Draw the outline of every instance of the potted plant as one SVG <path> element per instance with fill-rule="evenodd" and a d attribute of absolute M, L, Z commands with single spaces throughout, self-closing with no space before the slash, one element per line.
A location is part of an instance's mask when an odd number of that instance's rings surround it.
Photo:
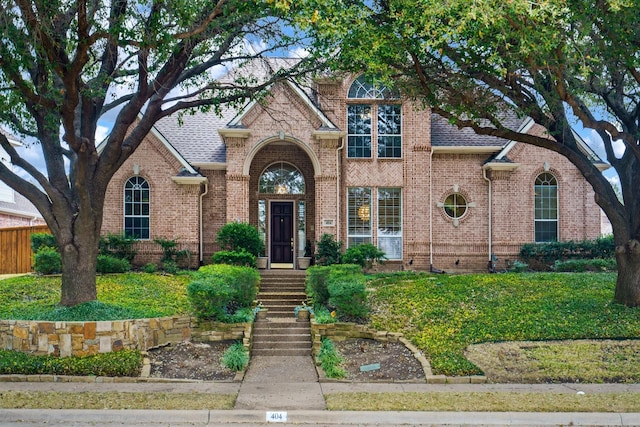
<path fill-rule="evenodd" d="M 310 240 L 307 240 L 305 246 L 304 255 L 303 257 L 299 257 L 297 258 L 298 264 L 298 268 L 304 270 L 305 270 L 310 266 L 312 257 L 311 243 Z"/>
<path fill-rule="evenodd" d="M 267 269 L 268 265 L 268 259 L 265 255 L 263 251 L 256 259 L 256 265 L 258 269 Z"/>
<path fill-rule="evenodd" d="M 307 321 L 310 319 L 310 315 L 314 313 L 312 307 L 308 306 L 304 300 L 301 305 L 294 308 L 294 316 L 296 317 L 297 321 Z"/>

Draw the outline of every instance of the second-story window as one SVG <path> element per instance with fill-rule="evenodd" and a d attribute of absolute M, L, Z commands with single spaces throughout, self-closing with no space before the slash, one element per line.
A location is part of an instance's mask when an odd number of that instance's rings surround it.
<path fill-rule="evenodd" d="M 378 158 L 402 158 L 402 152 L 402 106 L 398 103 L 392 103 L 398 100 L 387 87 L 378 84 L 362 75 L 352 83 L 348 93 L 348 100 L 356 101 L 347 105 L 347 125 L 348 141 L 347 154 L 349 158 L 372 158 L 372 152 L 376 152 Z"/>

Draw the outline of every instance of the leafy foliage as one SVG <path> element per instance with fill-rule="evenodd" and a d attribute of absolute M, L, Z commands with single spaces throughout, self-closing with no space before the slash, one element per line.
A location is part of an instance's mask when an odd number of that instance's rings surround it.
<path fill-rule="evenodd" d="M 329 280 L 328 289 L 330 297 L 328 302 L 330 306 L 334 307 L 341 320 L 357 322 L 362 322 L 369 315 L 369 307 L 367 297 L 366 284 L 366 280 L 361 273 L 356 275 L 341 275 Z"/>
<path fill-rule="evenodd" d="M 105 236 L 101 236 L 99 243 L 100 254 L 107 255 L 126 260 L 130 263 L 132 262 L 137 252 L 133 247 L 137 241 L 134 237 L 109 233 Z"/>
<path fill-rule="evenodd" d="M 215 253 L 212 257 L 212 262 L 215 264 L 224 264 L 256 268 L 256 257 L 252 254 L 243 249 L 239 251 L 220 251 Z"/>
<path fill-rule="evenodd" d="M 117 273 L 123 273 L 129 271 L 131 268 L 130 262 L 126 259 L 117 258 L 117 257 L 109 255 L 101 255 L 103 254 L 97 256 L 97 272 L 102 274 Z"/>
<path fill-rule="evenodd" d="M 165 276 L 141 273 L 128 273 L 117 275 L 99 276 L 97 281 L 99 300 L 72 307 L 65 307 L 58 305 L 60 294 L 60 277 L 25 276 L 2 280 L 0 288 L 0 319 L 29 320 L 72 320 L 76 321 L 109 320 L 171 316 L 190 313 L 190 306 L 187 299 L 186 288 L 190 275 Z"/>
<path fill-rule="evenodd" d="M 325 337 L 322 340 L 320 349 L 317 358 L 327 377 L 339 379 L 346 377 L 346 371 L 339 366 L 342 362 L 342 358 L 336 349 L 331 340 Z"/>
<path fill-rule="evenodd" d="M 609 259 L 584 259 L 561 261 L 556 261 L 553 266 L 552 269 L 557 272 L 615 272 L 617 268 L 617 263 L 615 259 L 611 258 Z"/>
<path fill-rule="evenodd" d="M 531 265 L 533 268 L 541 270 L 550 270 L 556 261 L 563 261 L 574 259 L 613 258 L 615 255 L 615 244 L 612 236 L 608 236 L 592 240 L 586 240 L 577 242 L 573 241 L 538 243 L 531 243 L 522 245 L 519 256 L 525 262 Z"/>
<path fill-rule="evenodd" d="M 263 256 L 265 249 L 262 239 L 257 229 L 248 223 L 232 222 L 224 225 L 219 231 L 217 235 L 217 242 L 224 250 L 239 252 L 243 250 L 256 257 Z"/>
<path fill-rule="evenodd" d="M 57 248 L 57 243 L 54 236 L 49 233 L 32 233 L 30 237 L 31 243 L 31 247 L 33 254 L 37 253 L 41 249 L 46 247 L 49 248 Z"/>
<path fill-rule="evenodd" d="M 336 264 L 340 264 L 342 255 L 341 251 L 342 247 L 342 241 L 336 241 L 333 235 L 325 233 L 321 237 L 321 238 L 316 244 L 315 261 L 317 265 L 324 266 Z"/>
<path fill-rule="evenodd" d="M 333 313 L 332 318 L 337 316 L 340 320 L 362 322 L 369 312 L 366 287 L 366 280 L 359 265 L 351 264 L 338 264 L 329 266 L 314 266 L 307 270 L 306 287 L 308 297 L 312 301 L 315 311 L 316 321 L 323 323 L 318 319 L 322 318 L 324 307 L 329 313 Z"/>
<path fill-rule="evenodd" d="M 53 247 L 40 247 L 38 251 L 34 255 L 34 271 L 40 274 L 44 274 L 45 275 L 61 273 L 62 269 L 61 257 L 59 251 Z"/>
<path fill-rule="evenodd" d="M 94 376 L 125 377 L 139 377 L 142 365 L 142 356 L 139 351 L 127 350 L 80 357 L 72 357 L 60 358 L 50 355 L 39 356 L 11 350 L 0 350 L 0 374 L 10 374 L 33 375 L 40 374 L 59 375 Z"/>
<path fill-rule="evenodd" d="M 374 245 L 370 243 L 366 243 L 353 246 L 347 249 L 342 257 L 342 262 L 346 264 L 355 264 L 359 265 L 363 268 L 371 268 L 374 262 L 381 263 L 387 259 L 384 252 Z"/>
<path fill-rule="evenodd" d="M 257 295 L 260 277 L 257 271 L 252 268 L 218 264 L 201 267 L 193 276 L 193 280 L 187 287 L 188 298 L 194 313 L 200 319 L 214 320 L 225 322 L 235 323 L 238 318 L 233 316 L 241 309 L 249 310 L 247 315 L 249 319 L 253 318 L 251 307 Z"/>
<path fill-rule="evenodd" d="M 229 369 L 236 371 L 240 371 L 244 370 L 247 366 L 249 361 L 249 357 L 242 343 L 235 343 L 226 350 L 222 358 L 222 364 Z"/>
<path fill-rule="evenodd" d="M 508 273 L 495 275 L 482 274 L 453 276 L 443 275 L 420 275 L 411 280 L 405 273 L 400 277 L 388 276 L 373 280 L 368 285 L 375 290 L 370 293 L 371 312 L 369 325 L 377 329 L 402 332 L 420 348 L 430 360 L 435 373 L 450 375 L 477 374 L 481 371 L 464 357 L 463 352 L 468 344 L 498 341 L 627 338 L 637 337 L 640 332 L 640 320 L 635 309 L 611 302 L 615 284 L 615 274 L 574 274 L 542 273 L 512 274 Z"/>

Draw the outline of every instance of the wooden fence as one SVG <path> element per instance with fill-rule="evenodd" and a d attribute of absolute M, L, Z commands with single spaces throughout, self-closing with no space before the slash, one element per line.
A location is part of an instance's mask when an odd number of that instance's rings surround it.
<path fill-rule="evenodd" d="M 49 231 L 48 226 L 28 226 L 26 227 L 19 227 L 0 229 L 0 274 L 10 274 L 27 273 L 32 271 L 33 260 L 33 256 L 31 248 L 30 236 L 34 233 L 44 233 Z"/>

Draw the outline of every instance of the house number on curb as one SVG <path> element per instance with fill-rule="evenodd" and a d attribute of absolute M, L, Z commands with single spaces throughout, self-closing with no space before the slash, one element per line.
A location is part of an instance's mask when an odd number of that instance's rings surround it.
<path fill-rule="evenodd" d="M 277 422 L 286 423 L 287 421 L 287 412 L 266 412 L 266 422 Z"/>

